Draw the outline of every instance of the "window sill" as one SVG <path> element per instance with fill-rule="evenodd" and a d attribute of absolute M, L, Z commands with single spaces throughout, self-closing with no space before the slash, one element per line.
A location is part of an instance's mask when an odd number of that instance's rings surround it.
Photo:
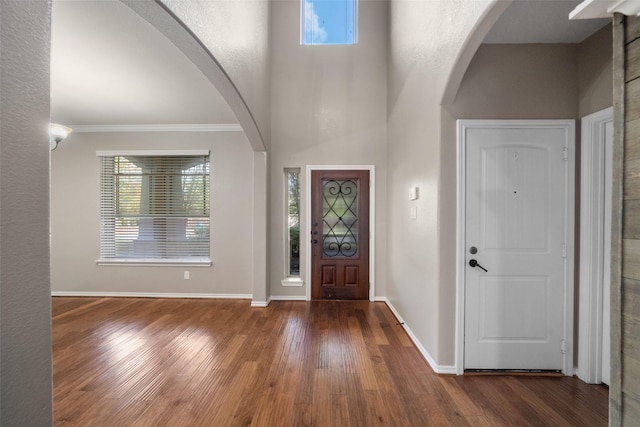
<path fill-rule="evenodd" d="M 150 267 L 148 266 L 162 267 L 182 267 L 186 266 L 203 267 L 209 267 L 213 265 L 210 259 L 202 260 L 174 259 L 170 260 L 156 259 L 98 259 L 95 263 L 99 266 L 143 266 Z"/>
<path fill-rule="evenodd" d="M 290 278 L 283 279 L 281 282 L 282 286 L 289 287 L 302 287 L 304 283 L 302 279 L 298 277 L 288 277 Z"/>

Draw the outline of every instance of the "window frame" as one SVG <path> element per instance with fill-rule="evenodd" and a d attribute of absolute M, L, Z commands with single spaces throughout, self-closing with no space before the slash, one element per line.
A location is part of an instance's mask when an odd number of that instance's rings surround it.
<path fill-rule="evenodd" d="M 300 266 L 298 266 L 298 273 L 294 275 L 291 271 L 291 242 L 290 227 L 289 223 L 290 219 L 290 213 L 289 208 L 291 200 L 291 194 L 289 186 L 289 178 L 290 174 L 298 174 L 298 226 L 300 227 L 300 179 L 300 168 L 284 168 L 285 212 L 284 217 L 285 251 L 285 276 L 292 278 L 300 278 Z M 300 235 L 298 235 L 298 253 L 300 253 Z"/>
<path fill-rule="evenodd" d="M 103 196 L 102 181 L 103 177 L 102 162 L 103 157 L 173 157 L 199 157 L 206 156 L 209 164 L 209 189 L 209 229 L 208 256 L 204 257 L 162 258 L 114 257 L 103 257 L 102 251 L 103 239 L 103 207 L 99 208 L 100 229 L 99 244 L 100 255 L 95 264 L 101 266 L 115 266 L 119 265 L 134 266 L 202 266 L 204 267 L 212 265 L 211 256 L 211 186 L 211 157 L 210 150 L 119 150 L 117 151 L 97 151 L 96 154 L 100 161 L 100 167 L 99 178 L 101 182 L 98 194 L 99 199 L 102 200 Z"/>
<path fill-rule="evenodd" d="M 302 225 L 301 220 L 301 187 L 302 189 L 301 180 L 302 176 L 301 172 L 301 168 L 284 168 L 283 179 L 284 183 L 283 187 L 284 193 L 284 213 L 283 217 L 284 237 L 283 245 L 284 265 L 283 267 L 285 279 L 281 281 L 282 286 L 302 286 L 303 282 L 301 276 L 302 244 L 300 231 L 298 237 L 298 257 L 299 261 L 297 274 L 292 274 L 291 269 L 291 242 L 290 227 L 289 223 L 290 219 L 290 213 L 289 209 L 291 198 L 291 194 L 289 184 L 289 176 L 293 173 L 297 174 L 298 178 L 298 187 L 297 191 L 298 197 L 298 220 L 299 230 Z"/>

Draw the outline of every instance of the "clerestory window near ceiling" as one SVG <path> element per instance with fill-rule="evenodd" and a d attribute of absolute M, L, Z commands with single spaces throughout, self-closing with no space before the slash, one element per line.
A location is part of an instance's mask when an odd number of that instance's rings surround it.
<path fill-rule="evenodd" d="M 301 0 L 301 45 L 357 44 L 357 0 Z"/>
<path fill-rule="evenodd" d="M 210 163 L 208 151 L 153 152 L 97 152 L 101 160 L 100 249 L 99 264 L 118 263 L 181 263 L 210 264 Z"/>

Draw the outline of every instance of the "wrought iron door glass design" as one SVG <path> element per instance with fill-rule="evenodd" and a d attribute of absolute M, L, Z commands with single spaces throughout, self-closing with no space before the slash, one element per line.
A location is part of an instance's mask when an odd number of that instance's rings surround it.
<path fill-rule="evenodd" d="M 358 191 L 358 180 L 340 180 L 322 179 L 323 197 L 323 257 L 355 257 L 358 251 L 357 239 L 358 235 L 358 205 L 357 201 Z"/>

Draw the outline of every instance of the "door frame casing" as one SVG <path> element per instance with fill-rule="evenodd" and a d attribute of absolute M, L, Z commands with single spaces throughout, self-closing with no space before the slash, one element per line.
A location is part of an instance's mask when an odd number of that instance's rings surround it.
<path fill-rule="evenodd" d="M 606 202 L 605 197 L 606 168 L 605 163 L 607 149 L 612 151 L 614 146 L 606 147 L 605 125 L 613 120 L 613 106 L 609 108 L 593 113 L 582 118 L 581 133 L 581 185 L 580 234 L 579 299 L 578 306 L 579 324 L 577 377 L 588 383 L 602 383 L 603 310 L 604 260 L 606 253 L 604 246 L 604 235 L 607 231 L 604 227 L 606 209 L 611 209 L 611 204 Z"/>
<path fill-rule="evenodd" d="M 466 279 L 466 154 L 467 141 L 466 136 L 466 129 L 544 129 L 559 128 L 565 130 L 565 147 L 568 147 L 567 160 L 567 167 L 565 171 L 565 231 L 566 253 L 564 269 L 564 300 L 565 312 L 563 318 L 563 374 L 569 376 L 573 375 L 573 333 L 574 267 L 575 165 L 575 120 L 480 120 L 457 120 L 457 199 L 456 222 L 456 279 L 455 370 L 457 375 L 464 374 L 465 301 Z"/>
<path fill-rule="evenodd" d="M 304 267 L 306 281 L 305 290 L 305 297 L 307 301 L 311 300 L 312 260 L 312 252 L 310 234 L 311 214 L 311 172 L 318 170 L 369 170 L 369 280 L 369 301 L 375 301 L 375 193 L 375 165 L 307 165 L 305 177 L 305 211 L 304 222 L 300 235 L 304 236 L 304 246 L 305 250 Z"/>

